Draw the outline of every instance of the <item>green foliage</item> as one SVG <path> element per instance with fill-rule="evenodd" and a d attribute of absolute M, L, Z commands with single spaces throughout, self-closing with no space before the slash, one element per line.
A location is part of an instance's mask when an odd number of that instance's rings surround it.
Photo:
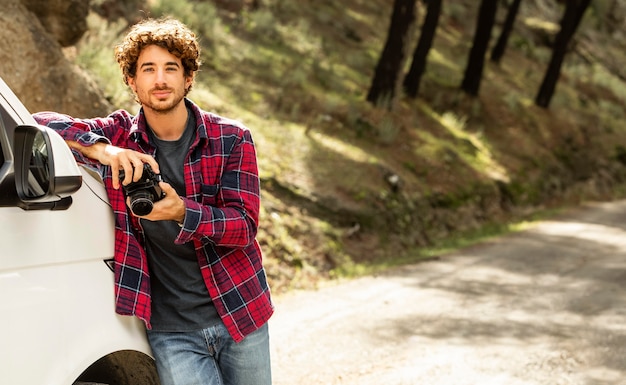
<path fill-rule="evenodd" d="M 151 3 L 150 12 L 150 16 L 155 18 L 167 16 L 176 18 L 181 20 L 195 32 L 199 38 L 199 40 L 204 47 L 214 47 L 220 35 L 215 35 L 223 28 L 215 6 L 209 1 L 199 1 L 195 2 L 185 1 L 156 0 Z"/>
<path fill-rule="evenodd" d="M 134 110 L 135 106 L 133 97 L 124 83 L 119 67 L 116 62 L 113 52 L 113 47 L 119 43 L 119 34 L 124 30 L 125 24 L 121 21 L 113 23 L 108 23 L 94 15 L 90 15 L 88 20 L 89 30 L 77 46 L 76 49 L 77 52 L 76 61 L 79 66 L 88 70 L 96 82 L 106 95 L 109 102 L 117 108 L 126 108 L 130 110 Z"/>
<path fill-rule="evenodd" d="M 277 40 L 280 36 L 277 27 L 278 22 L 274 16 L 273 12 L 268 9 L 262 9 L 256 12 L 248 12 L 243 15 L 244 23 L 244 28 L 249 32 L 259 37 L 260 39 L 270 41 Z"/>
<path fill-rule="evenodd" d="M 624 87 L 624 82 L 617 76 L 613 73 L 609 72 L 606 68 L 600 65 L 593 65 L 591 75 L 589 81 L 594 85 L 599 86 L 611 91 L 613 94 L 623 102 L 626 103 L 626 87 Z"/>

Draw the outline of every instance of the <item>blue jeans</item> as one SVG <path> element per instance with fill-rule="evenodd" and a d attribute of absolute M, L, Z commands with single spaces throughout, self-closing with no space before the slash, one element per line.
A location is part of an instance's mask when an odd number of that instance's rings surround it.
<path fill-rule="evenodd" d="M 223 324 L 218 325 L 201 330 L 189 332 L 163 332 L 148 330 L 147 334 L 155 359 L 161 385 L 271 385 L 271 371 L 268 327 L 267 323 L 259 329 L 249 335 L 238 344 L 234 341 Z"/>

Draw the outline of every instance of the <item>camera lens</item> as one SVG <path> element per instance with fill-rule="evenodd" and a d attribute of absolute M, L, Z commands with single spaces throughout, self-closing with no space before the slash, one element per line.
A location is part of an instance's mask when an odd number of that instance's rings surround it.
<path fill-rule="evenodd" d="M 137 191 L 131 196 L 130 201 L 130 205 L 131 209 L 136 215 L 140 216 L 144 216 L 148 214 L 152 211 L 154 199 L 152 194 L 148 192 L 144 191 Z"/>

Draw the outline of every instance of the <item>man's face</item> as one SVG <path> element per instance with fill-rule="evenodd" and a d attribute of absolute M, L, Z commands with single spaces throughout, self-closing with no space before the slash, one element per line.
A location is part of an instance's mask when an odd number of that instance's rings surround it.
<path fill-rule="evenodd" d="M 133 90 L 142 106 L 155 112 L 162 113 L 167 113 L 172 110 L 181 102 L 185 95 L 185 91 L 192 84 L 193 76 L 185 77 L 181 60 L 162 47 L 151 45 L 144 48 L 141 52 L 138 59 L 136 74 L 134 78 L 128 78 L 129 85 Z"/>

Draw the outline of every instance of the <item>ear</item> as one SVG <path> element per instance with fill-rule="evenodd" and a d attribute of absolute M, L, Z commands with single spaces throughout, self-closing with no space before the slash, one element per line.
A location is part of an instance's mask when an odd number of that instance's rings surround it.
<path fill-rule="evenodd" d="M 135 81 L 134 77 L 132 77 L 128 76 L 126 79 L 128 85 L 136 94 L 136 88 Z"/>
<path fill-rule="evenodd" d="M 193 73 L 189 76 L 186 76 L 185 79 L 185 90 L 189 90 L 189 89 L 193 83 L 195 77 L 195 73 Z"/>

